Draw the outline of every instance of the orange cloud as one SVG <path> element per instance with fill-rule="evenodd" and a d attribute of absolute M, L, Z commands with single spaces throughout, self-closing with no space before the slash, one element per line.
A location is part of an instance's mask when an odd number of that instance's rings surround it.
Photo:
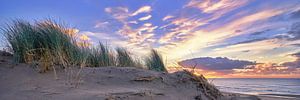
<path fill-rule="evenodd" d="M 154 26 L 150 23 L 146 23 L 141 26 L 137 28 L 133 28 L 129 25 L 134 24 L 138 24 L 138 22 L 133 20 L 129 21 L 127 20 L 131 17 L 137 15 L 141 13 L 150 13 L 148 12 L 152 11 L 151 6 L 144 6 L 133 12 L 130 12 L 127 7 L 111 7 L 105 8 L 105 12 L 106 12 L 112 15 L 112 17 L 119 21 L 123 24 L 122 28 L 119 29 L 116 33 L 127 39 L 121 43 L 121 41 L 120 41 L 116 44 L 122 44 L 122 46 L 124 46 L 131 47 L 135 49 L 139 48 L 138 52 L 139 51 L 142 51 L 141 48 L 145 49 L 146 48 L 150 48 L 151 44 L 153 41 L 157 41 L 153 38 L 154 34 L 153 32 L 157 27 L 158 26 Z M 151 15 L 147 15 L 147 16 L 139 18 L 138 20 L 143 21 L 148 20 L 152 17 Z"/>
<path fill-rule="evenodd" d="M 292 68 L 276 64 L 272 63 L 259 63 L 261 64 L 251 65 L 250 65 L 242 69 L 233 69 L 234 73 L 228 76 L 235 77 L 250 77 L 267 78 L 272 78 L 276 77 L 276 78 L 280 77 L 285 78 L 291 77 L 289 78 L 299 78 L 300 76 L 300 68 Z"/>

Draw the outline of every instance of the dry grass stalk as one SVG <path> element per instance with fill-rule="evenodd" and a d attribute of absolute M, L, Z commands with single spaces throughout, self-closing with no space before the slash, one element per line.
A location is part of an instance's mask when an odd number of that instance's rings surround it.
<path fill-rule="evenodd" d="M 192 71 L 184 70 L 184 72 L 185 72 L 189 75 L 190 75 L 193 81 L 197 84 L 197 88 L 203 92 L 205 96 L 206 96 L 211 100 L 216 100 L 222 96 L 222 94 L 214 85 L 210 84 L 206 78 L 202 75 L 198 76 L 194 74 L 193 69 Z"/>
<path fill-rule="evenodd" d="M 27 63 L 33 65 L 37 64 L 39 68 L 39 71 L 40 73 L 44 73 L 48 71 L 48 69 L 49 71 L 51 66 L 54 73 L 54 78 L 57 79 L 58 79 L 58 78 L 54 64 L 54 59 L 55 59 L 54 57 L 48 49 L 45 49 L 42 48 L 38 49 L 34 49 L 27 51 L 25 55 L 24 56 L 25 63 Z M 38 52 L 42 52 L 43 53 L 38 53 Z"/>

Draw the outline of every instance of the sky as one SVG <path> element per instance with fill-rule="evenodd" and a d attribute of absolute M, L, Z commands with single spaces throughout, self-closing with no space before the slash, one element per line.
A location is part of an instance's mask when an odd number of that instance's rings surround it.
<path fill-rule="evenodd" d="M 96 44 L 100 41 L 112 47 L 117 46 L 124 47 L 134 54 L 144 56 L 153 48 L 160 51 L 169 68 L 176 66 L 178 62 L 197 60 L 198 64 L 199 72 L 212 77 L 243 77 L 294 78 L 300 78 L 300 0 L 58 0 L 0 0 L 0 24 L 2 28 L 6 23 L 13 19 L 22 19 L 32 22 L 49 18 L 65 23 L 73 29 L 77 31 L 79 35 L 86 38 L 91 44 Z M 190 63 L 185 65 L 192 65 Z M 221 62 L 221 64 L 215 64 Z"/>

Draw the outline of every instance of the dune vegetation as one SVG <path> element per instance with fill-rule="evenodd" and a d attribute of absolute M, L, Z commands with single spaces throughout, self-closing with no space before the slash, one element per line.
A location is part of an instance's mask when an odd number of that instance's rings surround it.
<path fill-rule="evenodd" d="M 71 66 L 98 67 L 110 66 L 125 67 L 141 67 L 146 66 L 147 69 L 158 71 L 166 71 L 165 65 L 163 63 L 162 59 L 157 51 L 153 50 L 150 56 L 145 59 L 133 58 L 127 50 L 123 48 L 118 47 L 114 49 L 107 46 L 99 42 L 98 45 L 94 46 L 91 45 L 85 41 L 80 41 L 75 31 L 63 24 L 57 22 L 50 19 L 41 21 L 37 21 L 33 24 L 29 22 L 22 20 L 14 20 L 11 24 L 7 24 L 8 27 L 2 28 L 2 32 L 8 42 L 8 46 L 13 54 L 14 60 L 17 63 L 38 63 L 41 67 L 41 72 L 45 72 L 55 65 L 60 66 L 64 68 Z"/>
<path fill-rule="evenodd" d="M 151 50 L 151 52 L 150 57 L 146 59 L 146 64 L 150 70 L 161 71 L 166 72 L 167 70 L 165 67 L 164 63 L 160 54 L 155 50 Z"/>

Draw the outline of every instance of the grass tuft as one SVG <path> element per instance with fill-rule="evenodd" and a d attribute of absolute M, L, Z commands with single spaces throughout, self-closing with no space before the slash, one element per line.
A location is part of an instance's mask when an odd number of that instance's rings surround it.
<path fill-rule="evenodd" d="M 52 20 L 48 19 L 49 20 L 39 21 L 32 23 L 21 20 L 15 20 L 10 24 L 6 27 L 2 29 L 5 37 L 9 44 L 9 46 L 12 50 L 15 62 L 20 63 L 30 63 L 37 62 L 41 65 L 43 65 L 42 72 L 44 72 L 48 70 L 50 66 L 57 65 L 62 66 L 63 69 L 69 66 L 82 66 L 82 65 L 90 67 L 116 66 L 123 67 L 141 67 L 144 65 L 141 63 L 146 63 L 147 69 L 158 71 L 167 71 L 160 55 L 156 50 L 152 50 L 150 57 L 146 61 L 142 61 L 139 59 L 134 59 L 126 49 L 121 48 L 111 49 L 106 45 L 99 42 L 98 46 L 95 47 L 82 45 L 79 44 L 83 41 L 79 41 L 75 31 L 71 31 L 66 25 L 61 24 Z"/>
<path fill-rule="evenodd" d="M 146 59 L 146 65 L 150 71 L 151 70 L 158 71 L 167 72 L 167 71 L 164 64 L 163 60 L 161 56 L 156 50 L 152 49 L 151 52 L 150 57 Z"/>
<path fill-rule="evenodd" d="M 86 53 L 88 53 L 88 59 L 87 63 L 88 65 L 86 66 L 93 67 L 99 67 L 110 66 L 114 66 L 116 65 L 116 61 L 114 55 L 111 50 L 111 49 L 107 47 L 109 46 L 104 46 L 100 41 L 99 44 L 97 47 L 93 47 L 89 49 L 87 49 Z"/>
<path fill-rule="evenodd" d="M 203 94 L 209 98 L 209 100 L 219 100 L 221 96 L 223 96 L 222 94 L 213 84 L 209 83 L 207 79 L 202 75 L 198 76 L 194 74 L 194 71 L 192 71 L 184 70 L 185 73 L 191 76 L 192 81 L 196 83 L 197 87 L 200 91 L 202 91 Z M 201 97 L 201 95 L 197 96 L 194 98 L 197 100 L 202 100 Z"/>
<path fill-rule="evenodd" d="M 75 37 L 71 36 L 67 28 L 63 25 L 56 22 L 52 20 L 48 20 L 37 22 L 33 24 L 25 21 L 19 20 L 12 21 L 12 25 L 8 25 L 8 27 L 2 29 L 4 35 L 8 42 L 10 47 L 13 51 L 14 61 L 20 63 L 27 63 L 38 62 L 43 67 L 41 71 L 43 72 L 49 69 L 48 66 L 51 66 L 55 64 L 61 65 L 64 67 L 70 65 L 75 65 L 79 63 L 83 55 L 81 50 L 82 48 L 76 45 L 76 41 Z"/>
<path fill-rule="evenodd" d="M 122 67 L 136 67 L 137 64 L 136 63 L 130 55 L 128 51 L 126 49 L 122 48 L 116 48 L 117 56 L 118 63 L 117 66 Z"/>
<path fill-rule="evenodd" d="M 83 62 L 85 62 L 85 66 L 93 67 L 112 66 L 134 66 L 141 65 L 136 63 L 125 49 L 117 48 L 115 55 L 112 48 L 111 50 L 107 45 L 105 45 L 99 42 L 98 46 L 94 47 L 90 46 L 80 45 L 82 41 L 78 41 L 76 34 L 64 25 L 48 19 L 44 21 L 38 21 L 34 23 L 30 23 L 22 20 L 15 20 L 10 24 L 6 27 L 2 29 L 5 37 L 8 42 L 10 47 L 13 51 L 14 61 L 18 63 L 29 63 L 36 62 L 43 63 L 39 65 L 46 65 L 53 64 L 60 65 L 64 67 L 69 66 L 79 66 Z M 49 69 L 48 66 L 45 70 Z M 88 61 L 82 61 L 86 59 Z"/>

